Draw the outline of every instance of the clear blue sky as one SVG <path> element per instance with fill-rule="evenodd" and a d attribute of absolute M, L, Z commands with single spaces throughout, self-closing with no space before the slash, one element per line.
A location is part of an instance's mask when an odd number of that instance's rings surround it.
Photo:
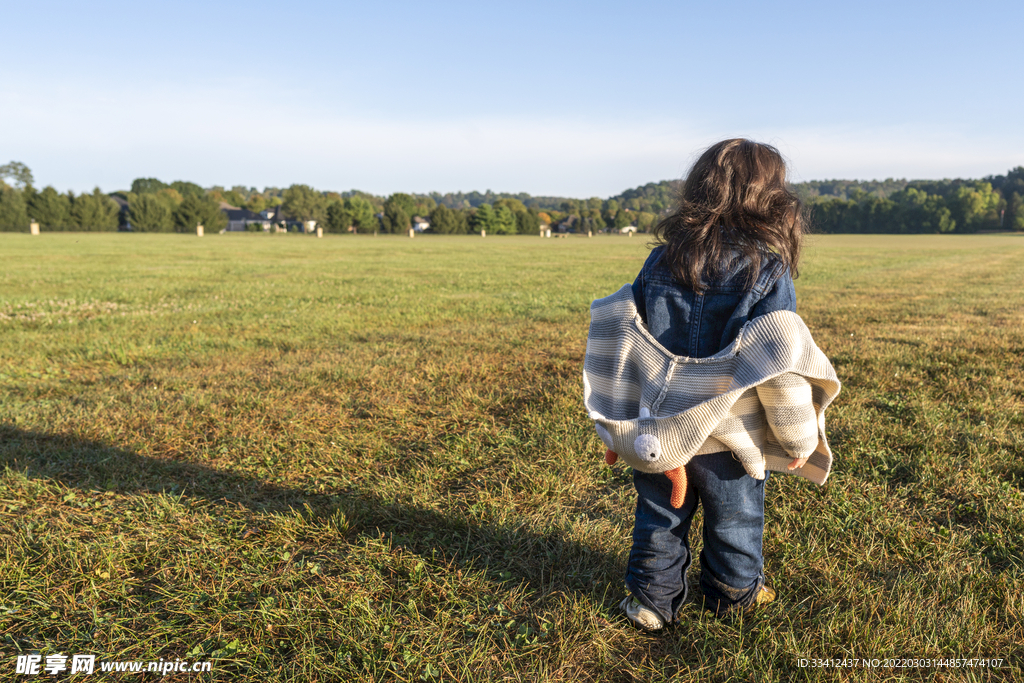
<path fill-rule="evenodd" d="M 1024 44 L 1024 2 L 902 2 L 531 2 L 178 2 L 10 2 L 3 8 L 4 64 L 0 81 L 0 162 L 23 161 L 33 170 L 37 184 L 78 191 L 125 189 L 135 177 L 190 180 L 205 185 L 286 186 L 299 181 L 321 189 L 395 192 L 492 190 L 602 198 L 646 182 L 681 177 L 697 151 L 721 138 L 745 136 L 777 145 L 790 161 L 792 179 L 981 177 L 1024 164 L 1024 90 L 1020 68 Z"/>

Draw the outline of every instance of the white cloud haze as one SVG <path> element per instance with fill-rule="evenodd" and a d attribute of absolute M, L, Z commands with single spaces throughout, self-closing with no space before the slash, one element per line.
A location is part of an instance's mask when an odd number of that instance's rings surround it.
<path fill-rule="evenodd" d="M 81 192 L 98 185 L 109 191 L 126 188 L 136 176 L 191 180 L 206 185 L 286 186 L 297 181 L 333 191 L 357 188 L 377 193 L 486 190 L 569 196 L 609 196 L 643 183 L 682 176 L 697 151 L 723 137 L 743 135 L 777 145 L 790 162 L 793 179 L 906 177 L 910 178 L 975 177 L 1003 172 L 1023 161 L 1003 138 L 958 136 L 924 126 L 879 128 L 832 127 L 736 130 L 709 127 L 698 122 L 651 117 L 610 118 L 545 115 L 509 117 L 418 118 L 398 111 L 390 119 L 331 113 L 323 107 L 252 103 L 245 92 L 219 89 L 153 89 L 123 100 L 87 87 L 67 86 L 51 93 L 23 86 L 0 93 L 0 128 L 17 132 L 3 144 L 6 155 L 30 165 L 39 183 Z"/>

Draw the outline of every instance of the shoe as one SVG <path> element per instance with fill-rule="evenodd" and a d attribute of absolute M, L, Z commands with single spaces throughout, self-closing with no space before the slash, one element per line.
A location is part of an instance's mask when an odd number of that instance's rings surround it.
<path fill-rule="evenodd" d="M 660 616 L 631 596 L 628 596 L 620 603 L 619 608 L 623 610 L 628 618 L 637 626 L 646 631 L 655 631 L 664 628 L 664 622 Z"/>
<path fill-rule="evenodd" d="M 757 608 L 770 604 L 776 599 L 777 595 L 776 591 L 772 588 L 766 585 L 762 585 L 760 590 L 752 602 L 746 609 L 746 611 L 751 611 Z"/>

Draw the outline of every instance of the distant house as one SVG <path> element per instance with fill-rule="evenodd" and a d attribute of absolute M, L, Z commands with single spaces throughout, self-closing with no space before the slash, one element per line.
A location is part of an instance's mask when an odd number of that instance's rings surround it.
<path fill-rule="evenodd" d="M 269 207 L 257 213 L 221 202 L 221 210 L 226 216 L 228 220 L 228 225 L 224 231 L 244 231 L 249 230 L 258 225 L 260 229 L 266 232 L 274 230 L 281 232 L 292 230 L 302 231 L 304 227 L 302 221 L 286 219 L 278 206 Z"/>
<path fill-rule="evenodd" d="M 412 219 L 412 228 L 417 232 L 423 232 L 430 228 L 430 224 L 428 220 L 423 218 L 419 216 L 414 216 Z"/>
<path fill-rule="evenodd" d="M 633 225 L 623 226 L 619 231 L 621 234 L 637 233 L 637 227 Z"/>
<path fill-rule="evenodd" d="M 260 215 L 246 209 L 231 207 L 226 208 L 222 206 L 221 210 L 226 216 L 228 221 L 226 231 L 246 231 L 251 223 L 256 223 L 263 224 L 263 220 Z M 268 223 L 265 229 L 269 229 L 269 223 Z"/>
<path fill-rule="evenodd" d="M 557 230 L 558 233 L 574 233 L 578 226 L 580 219 L 577 215 L 569 215 L 558 225 Z"/>
<path fill-rule="evenodd" d="M 292 230 L 302 232 L 306 229 L 302 221 L 290 219 L 285 216 L 280 205 L 265 208 L 259 215 L 263 222 L 264 230 L 268 230 L 275 229 L 279 231 L 288 231 Z"/>
<path fill-rule="evenodd" d="M 273 220 L 275 216 L 279 216 L 280 212 L 280 206 L 273 206 L 267 208 L 260 212 L 259 216 L 266 220 Z"/>

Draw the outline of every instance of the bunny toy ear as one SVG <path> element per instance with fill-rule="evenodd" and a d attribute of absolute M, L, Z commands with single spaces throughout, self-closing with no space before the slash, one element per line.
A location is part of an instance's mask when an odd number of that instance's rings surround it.
<path fill-rule="evenodd" d="M 670 503 L 672 507 L 677 509 L 681 507 L 685 499 L 688 486 L 688 480 L 685 467 L 681 466 L 665 472 L 665 474 L 672 482 L 672 491 L 670 499 Z"/>

